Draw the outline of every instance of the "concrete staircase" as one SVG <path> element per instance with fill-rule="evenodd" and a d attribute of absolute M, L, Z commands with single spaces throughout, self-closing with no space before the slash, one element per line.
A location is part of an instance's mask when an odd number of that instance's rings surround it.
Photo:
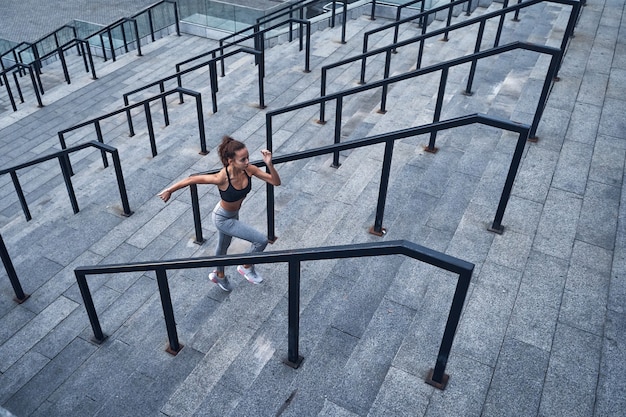
<path fill-rule="evenodd" d="M 219 196 L 214 188 L 200 187 L 204 245 L 195 245 L 189 192 L 179 191 L 166 206 L 155 194 L 188 174 L 220 167 L 215 148 L 224 133 L 245 141 L 254 160 L 265 146 L 265 111 L 257 108 L 256 70 L 249 55 L 228 61 L 228 75 L 219 79 L 218 113 L 210 114 L 209 77 L 201 73 L 185 81 L 185 87 L 202 92 L 210 154 L 200 156 L 193 101 L 169 100 L 171 126 L 156 129 L 158 156 L 151 158 L 147 134 L 140 120 L 136 125 L 137 135 L 130 139 L 123 116 L 104 124 L 105 142 L 119 148 L 133 216 L 122 217 L 113 169 L 103 169 L 99 153 L 83 151 L 72 158 L 80 213 L 73 215 L 57 165 L 41 166 L 20 175 L 34 220 L 25 222 L 9 178 L 0 178 L 2 234 L 29 299 L 19 306 L 11 301 L 13 293 L 3 271 L 0 282 L 0 405 L 19 416 L 96 415 L 238 416 L 541 415 L 558 407 L 560 388 L 550 387 L 539 367 L 553 351 L 522 322 L 525 317 L 535 326 L 550 325 L 535 318 L 536 305 L 515 303 L 516 298 L 530 302 L 524 286 L 556 285 L 532 280 L 552 272 L 561 277 L 566 263 L 550 245 L 532 250 L 546 200 L 538 195 L 551 166 L 542 150 L 560 147 L 553 116 L 540 126 L 540 142 L 529 146 L 505 219 L 506 232 L 500 237 L 485 230 L 495 211 L 514 146 L 512 135 L 480 126 L 440 133 L 436 156 L 423 151 L 427 138 L 410 138 L 397 142 L 385 215 L 386 239 L 406 239 L 476 264 L 471 290 L 447 371 L 452 376 L 447 391 L 438 391 L 423 382 L 428 369 L 434 366 L 456 280 L 452 275 L 402 257 L 324 261 L 302 265 L 300 353 L 306 359 L 297 371 L 281 363 L 287 353 L 287 269 L 285 264 L 259 267 L 267 280 L 262 286 L 251 286 L 230 271 L 235 290 L 227 295 L 209 281 L 204 270 L 181 271 L 169 276 L 179 338 L 184 347 L 176 357 L 165 352 L 166 334 L 155 276 L 136 274 L 92 277 L 89 283 L 104 332 L 109 336 L 104 344 L 96 346 L 72 271 L 78 266 L 212 255 L 215 231 L 209 215 Z M 383 149 L 377 146 L 342 153 L 340 169 L 330 167 L 332 155 L 279 165 L 283 186 L 276 188 L 277 242 L 267 250 L 380 241 L 366 231 L 373 225 Z M 51 89 L 45 107 L 0 115 L 3 167 L 59 150 L 56 131 L 121 107 L 123 93 L 175 71 L 173 64 L 215 46 L 208 40 L 185 35 L 165 37 L 145 48 L 143 58 L 128 54 L 98 70 L 99 79 L 78 81 Z M 442 119 L 481 111 L 529 124 L 547 64 L 542 58 L 524 54 L 499 57 L 477 72 L 473 97 L 462 95 L 468 68 L 459 69 L 447 94 Z M 348 43 L 340 44 L 340 28 L 317 31 L 313 38 L 311 73 L 302 72 L 304 59 L 295 42 L 267 49 L 266 105 L 270 110 L 318 96 L 320 67 L 360 52 L 363 33 L 388 21 L 363 17 L 348 22 Z M 344 103 L 344 138 L 353 139 L 432 122 L 436 88 L 427 77 L 392 87 L 386 114 L 378 113 L 379 91 L 352 97 Z M 316 124 L 317 107 L 283 117 L 275 126 L 274 154 L 279 155 L 332 143 L 333 123 Z M 505 41 L 524 40 L 559 45 L 567 9 L 551 3 L 523 12 L 521 23 L 506 21 Z M 472 52 L 473 36 L 452 36 L 448 42 L 429 42 L 426 55 L 430 63 Z M 257 180 L 241 212 L 242 220 L 265 231 L 265 187 Z M 333 72 L 330 91 L 354 87 L 358 79 L 358 65 Z M 394 57 L 394 74 L 414 68 L 416 58 L 407 47 Z M 611 249 L 597 242 L 588 248 L 600 262 L 584 266 L 600 273 Z M 70 145 L 95 138 L 95 133 L 82 130 L 68 139 Z M 381 58 L 368 66 L 369 80 L 381 78 Z M 230 253 L 246 252 L 247 244 L 234 241 Z M 597 331 L 580 326 L 570 332 L 597 336 Z M 420 30 L 408 24 L 401 36 L 415 36 Z M 480 14 L 502 6 L 495 3 L 475 11 Z M 153 107 L 153 120 L 163 120 L 157 105 Z"/>

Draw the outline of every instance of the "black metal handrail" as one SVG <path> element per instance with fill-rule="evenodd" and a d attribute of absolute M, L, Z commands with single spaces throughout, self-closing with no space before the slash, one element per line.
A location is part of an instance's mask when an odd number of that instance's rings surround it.
<path fill-rule="evenodd" d="M 129 97 L 134 94 L 144 91 L 158 85 L 161 92 L 165 92 L 165 83 L 175 79 L 177 80 L 178 87 L 183 87 L 182 76 L 204 67 L 209 67 L 209 76 L 212 101 L 212 109 L 213 113 L 217 113 L 217 93 L 219 90 L 217 72 L 217 61 L 223 61 L 229 57 L 242 53 L 247 53 L 252 54 L 256 57 L 262 56 L 262 51 L 244 47 L 241 47 L 220 56 L 213 54 L 213 58 L 183 70 L 180 69 L 179 64 L 176 65 L 176 72 L 170 75 L 123 94 L 124 105 L 129 106 Z M 262 59 L 258 68 L 259 107 L 264 109 L 264 87 L 263 83 L 264 77 L 264 63 Z M 167 110 L 164 102 L 164 113 L 167 118 Z M 180 94 L 180 103 L 183 103 L 183 98 Z M 213 52 L 217 52 L 216 48 Z"/>
<path fill-rule="evenodd" d="M 24 163 L 0 170 L 0 175 L 10 174 L 13 183 L 26 219 L 29 222 L 32 218 L 24 194 L 17 175 L 18 170 L 30 167 L 55 159 L 59 161 L 60 166 L 74 213 L 78 213 L 79 209 L 71 180 L 70 168 L 68 164 L 70 154 L 90 147 L 94 147 L 112 156 L 122 203 L 124 216 L 130 216 L 132 212 L 129 207 L 128 200 L 121 168 L 118 150 L 110 145 L 95 141 L 91 141 L 85 143 L 73 146 L 54 153 L 30 160 Z M 105 161 L 104 168 L 108 167 L 108 162 L 105 157 Z"/>
<path fill-rule="evenodd" d="M 394 241 L 288 250 L 284 251 L 266 252 L 260 254 L 230 255 L 218 257 L 209 257 L 95 266 L 82 266 L 75 269 L 75 275 L 94 335 L 94 342 L 103 343 L 107 337 L 102 330 L 87 281 L 87 275 L 138 272 L 155 272 L 169 341 L 167 352 L 176 355 L 184 346 L 179 342 L 167 275 L 168 271 L 185 269 L 208 268 L 220 265 L 283 263 L 288 263 L 288 340 L 287 359 L 283 362 L 292 367 L 298 368 L 304 359 L 299 353 L 299 342 L 301 263 L 305 261 L 386 256 L 391 255 L 403 255 L 459 275 L 458 278 L 437 357 L 435 367 L 430 369 L 425 381 L 439 389 L 444 390 L 449 377 L 445 370 L 475 265 L 463 260 L 408 241 Z"/>
<path fill-rule="evenodd" d="M 138 56 L 142 56 L 141 47 L 141 39 L 137 18 L 145 14 L 148 15 L 150 30 L 150 35 L 153 42 L 155 40 L 152 13 L 152 11 L 163 4 L 168 3 L 173 5 L 174 15 L 174 21 L 170 24 L 175 25 L 177 35 L 180 36 L 179 15 L 176 1 L 168 0 L 162 0 L 129 17 L 121 18 L 85 38 L 88 40 L 92 38 L 98 37 L 103 53 L 104 60 L 107 61 L 106 48 L 104 40 L 105 35 L 107 37 L 112 60 L 116 62 L 115 46 L 113 42 L 112 32 L 119 28 L 121 32 L 124 51 L 127 53 L 129 52 L 129 46 L 136 41 Z M 124 27 L 125 24 L 131 24 L 133 29 L 134 39 L 129 41 L 126 37 L 126 33 Z"/>
<path fill-rule="evenodd" d="M 425 11 L 424 0 L 415 0 L 397 6 L 396 14 L 396 18 L 394 22 L 370 30 L 364 33 L 364 37 L 363 52 L 367 52 L 367 46 L 369 37 L 374 34 L 394 27 L 394 34 L 392 43 L 397 43 L 399 34 L 399 26 L 405 23 L 410 23 L 418 19 L 419 26 L 422 28 L 422 33 L 425 33 L 427 27 L 430 19 L 435 17 L 437 13 L 446 12 L 447 15 L 446 26 L 450 26 L 453 13 L 456 7 L 467 3 L 466 9 L 469 14 L 472 0 L 451 0 L 447 3 Z M 405 18 L 401 18 L 401 11 L 405 8 L 421 2 L 419 13 Z M 508 2 L 508 0 L 503 1 Z"/>
<path fill-rule="evenodd" d="M 501 234 L 504 230 L 502 221 L 530 130 L 529 126 L 519 123 L 481 114 L 474 114 L 448 120 L 360 139 L 329 145 L 272 158 L 273 164 L 278 164 L 316 157 L 321 155 L 332 154 L 337 154 L 342 151 L 385 143 L 378 200 L 374 225 L 369 229 L 370 233 L 381 236 L 387 232 L 382 226 L 387 195 L 394 144 L 396 140 L 427 134 L 432 134 L 441 131 L 476 124 L 481 124 L 513 132 L 518 134 L 516 145 L 512 158 L 493 221 L 488 229 L 493 232 Z M 197 185 L 191 183 L 190 188 L 192 210 L 195 230 L 195 243 L 201 244 L 204 240 L 202 233 L 201 217 Z M 274 193 L 274 188 L 271 184 L 267 184 L 266 198 L 267 202 L 267 214 L 268 240 L 274 242 L 277 238 L 275 234 Z M 197 173 L 192 175 L 214 174 L 220 170 L 216 169 L 210 171 Z M 260 167 L 265 166 L 263 161 L 255 161 L 250 163 Z M 271 150 L 271 142 L 268 141 L 267 146 Z"/>
<path fill-rule="evenodd" d="M 214 114 L 218 111 L 217 100 L 217 93 L 219 90 L 217 72 L 217 64 L 219 61 L 221 68 L 222 76 L 225 76 L 225 59 L 231 56 L 241 53 L 249 53 L 255 55 L 255 60 L 258 70 L 259 108 L 265 108 L 264 89 L 265 65 L 264 58 L 264 42 L 263 38 L 265 33 L 286 23 L 281 23 L 274 26 L 260 30 L 235 42 L 224 45 L 220 39 L 220 46 L 209 51 L 197 55 L 193 57 L 177 63 L 175 66 L 176 73 L 167 76 L 124 94 L 123 99 L 126 106 L 129 102 L 129 96 L 143 91 L 158 85 L 162 92 L 166 81 L 177 79 L 178 87 L 182 86 L 182 75 L 189 73 L 204 67 L 208 67 L 212 100 L 212 110 Z M 311 31 L 311 23 L 305 20 L 291 19 L 307 28 L 306 33 L 305 62 L 304 71 L 310 72 L 310 57 L 311 49 L 310 45 Z M 239 42 L 243 42 L 250 39 L 254 40 L 255 48 L 250 48 L 240 45 Z M 211 57 L 210 59 L 194 65 L 188 68 L 182 69 L 183 66 L 192 63 L 207 57 Z M 229 47 L 237 47 L 237 49 L 227 52 L 224 50 Z M 299 48 L 302 50 L 302 43 Z"/>
<path fill-rule="evenodd" d="M 56 50 L 47 53 L 31 63 L 25 64 L 19 62 L 1 72 L 0 77 L 4 82 L 13 110 L 17 111 L 13 93 L 6 77 L 6 74 L 11 73 L 21 103 L 24 103 L 24 98 L 18 77 L 23 75 L 28 71 L 30 78 L 37 100 L 39 107 L 44 107 L 40 96 L 45 94 L 43 85 L 40 74 L 41 62 L 46 59 L 57 54 L 61 63 L 65 80 L 67 84 L 71 84 L 71 80 L 67 64 L 65 58 L 65 52 L 75 46 L 79 50 L 84 62 L 86 72 L 91 71 L 93 79 L 97 79 L 91 51 L 89 43 L 83 40 L 77 39 L 73 39 L 62 45 L 59 45 Z"/>
<path fill-rule="evenodd" d="M 265 33 L 287 24 L 298 23 L 301 28 L 303 24 L 307 29 L 305 53 L 305 61 L 304 72 L 310 72 L 310 44 L 311 26 L 309 21 L 301 19 L 293 18 L 287 21 L 278 23 L 276 25 L 262 29 L 257 25 L 243 29 L 239 31 L 224 37 L 219 40 L 219 47 L 213 49 L 177 63 L 176 70 L 179 71 L 182 66 L 204 58 L 208 56 L 215 58 L 217 54 L 224 55 L 227 47 L 241 47 L 241 43 L 252 39 L 254 42 L 254 49 L 262 52 L 265 50 L 264 41 Z M 224 61 L 221 61 L 221 75 L 225 77 L 225 70 Z M 303 51 L 303 44 L 302 31 L 300 31 L 300 46 L 299 50 Z M 235 37 L 239 37 L 236 41 L 230 42 L 226 42 L 226 40 Z M 263 61 L 263 55 L 256 60 L 257 65 Z M 251 35 L 243 35 L 251 30 L 255 31 Z"/>
<path fill-rule="evenodd" d="M 71 177 L 70 167 L 68 163 L 70 154 L 88 148 L 93 147 L 99 149 L 103 152 L 110 153 L 112 157 L 123 210 L 122 215 L 127 217 L 133 214 L 130 208 L 118 150 L 111 146 L 96 141 L 92 141 L 78 145 L 4 169 L 0 170 L 0 175 L 10 174 L 13 183 L 24 214 L 27 221 L 31 221 L 32 217 L 22 188 L 17 173 L 20 170 L 34 166 L 54 159 L 58 160 L 68 193 L 74 214 L 79 213 L 79 208 Z M 1 235 L 0 236 L 0 256 L 15 293 L 15 302 L 22 303 L 30 296 L 24 293 L 16 273 L 12 262 Z M 108 167 L 108 162 L 105 157 L 105 161 L 104 168 Z"/>
<path fill-rule="evenodd" d="M 129 137 L 135 135 L 132 119 L 131 110 L 141 107 L 143 108 L 146 119 L 152 155 L 154 157 L 158 155 L 153 123 L 150 107 L 151 102 L 159 100 L 165 105 L 167 104 L 165 97 L 175 94 L 184 94 L 194 97 L 196 101 L 196 113 L 198 120 L 201 154 L 208 154 L 206 143 L 206 133 L 204 127 L 204 119 L 202 105 L 201 94 L 197 92 L 183 88 L 178 87 L 122 108 L 59 131 L 58 136 L 62 149 L 66 149 L 65 135 L 70 132 L 84 127 L 92 125 L 96 133 L 98 143 L 104 143 L 104 139 L 101 127 L 101 122 L 106 119 L 125 113 L 129 128 Z M 165 123 L 167 127 L 169 124 L 169 117 L 165 117 Z M 102 153 L 103 160 L 106 164 L 106 155 Z M 68 158 L 68 167 L 71 173 L 71 165 Z"/>
<path fill-rule="evenodd" d="M 170 23 L 176 27 L 176 32 L 180 37 L 177 2 L 170 0 L 162 0 L 146 8 L 130 17 L 120 19 L 92 34 L 83 39 L 78 37 L 74 26 L 66 25 L 44 36 L 33 43 L 22 42 L 0 56 L 0 63 L 2 70 L 0 77 L 0 85 L 4 84 L 11 102 L 13 111 L 17 111 L 13 93 L 5 75 L 16 68 L 18 72 L 13 74 L 19 95 L 23 99 L 17 78 L 18 73 L 21 77 L 30 64 L 34 70 L 37 77 L 37 83 L 33 82 L 33 86 L 37 93 L 39 107 L 43 106 L 39 94 L 44 94 L 43 86 L 39 77 L 43 61 L 57 53 L 61 61 L 65 79 L 69 85 L 70 79 L 64 54 L 65 51 L 75 46 L 79 55 L 83 57 L 86 72 L 92 71 L 92 79 L 97 79 L 93 57 L 89 40 L 95 37 L 99 38 L 104 60 L 108 60 L 103 36 L 108 36 L 112 59 L 116 60 L 115 48 L 113 41 L 112 32 L 116 29 L 120 28 L 123 39 L 123 47 L 128 54 L 129 50 L 129 45 L 136 41 L 138 55 L 141 56 L 141 37 L 137 20 L 144 15 L 148 15 L 149 31 L 152 41 L 156 40 L 152 14 L 155 9 L 165 3 L 173 5 L 174 21 Z M 63 44 L 59 40 L 59 33 L 70 28 L 73 34 L 73 38 Z M 134 31 L 134 40 L 127 40 L 124 24 L 131 24 Z M 39 47 L 47 44 L 50 38 L 54 38 L 54 48 L 46 52 L 44 47 L 43 55 Z M 12 55 L 15 64 L 6 69 L 3 58 L 8 55 Z M 28 51 L 32 53 L 33 58 L 30 63 L 25 63 L 22 55 Z"/>
<path fill-rule="evenodd" d="M 67 84 L 71 84 L 71 81 L 68 68 L 65 57 L 65 52 L 75 46 L 79 52 L 79 55 L 83 57 L 83 63 L 85 68 L 85 72 L 92 72 L 92 79 L 97 79 L 91 46 L 88 41 L 76 38 L 58 46 L 56 50 L 53 50 L 38 58 L 37 63 L 39 69 L 41 66 L 41 62 L 46 59 L 55 55 L 57 55 L 61 63 L 65 81 Z M 41 94 L 44 94 L 43 86 L 40 83 Z"/>
<path fill-rule="evenodd" d="M 275 24 L 275 25 L 261 29 L 260 25 L 256 24 L 252 27 L 241 30 L 237 34 L 240 38 L 233 42 L 226 43 L 226 39 L 232 38 L 235 34 L 229 35 L 219 40 L 219 48 L 216 49 L 222 54 L 225 47 L 236 45 L 253 38 L 255 49 L 265 51 L 265 34 L 287 24 L 291 25 L 296 22 L 299 26 L 299 51 L 305 50 L 305 61 L 304 72 L 310 72 L 311 28 L 311 24 L 308 20 L 300 18 L 290 18 L 289 20 Z M 307 27 L 305 40 L 303 40 L 303 35 L 302 26 Z M 223 77 L 225 74 L 224 62 L 222 60 L 221 67 Z M 250 30 L 254 30 L 252 34 L 244 36 L 242 34 Z M 183 63 L 190 62 L 193 58 Z M 289 42 L 292 40 L 290 36 Z M 292 31 L 290 28 L 290 35 Z M 306 45 L 304 48 L 304 42 Z M 208 53 L 203 54 L 207 55 Z"/>
<path fill-rule="evenodd" d="M 382 53 L 387 54 L 387 62 L 391 59 L 390 52 L 395 53 L 397 48 L 418 43 L 420 44 L 417 59 L 416 68 L 420 69 L 425 40 L 443 34 L 444 40 L 448 40 L 449 33 L 475 24 L 479 25 L 474 52 L 479 52 L 483 39 L 484 28 L 487 21 L 494 18 L 500 19 L 493 44 L 493 48 L 499 46 L 502 32 L 504 19 L 507 14 L 513 13 L 517 18 L 520 10 L 541 3 L 554 3 L 572 6 L 571 11 L 561 44 L 560 49 L 564 53 L 570 38 L 574 35 L 575 26 L 581 10 L 581 0 L 529 0 L 508 7 L 508 0 L 504 2 L 504 8 L 452 25 L 448 24 L 443 28 L 426 33 L 426 24 L 422 25 L 421 35 L 397 42 L 397 35 L 399 26 L 404 23 L 409 23 L 423 16 L 427 21 L 429 15 L 449 8 L 450 12 L 456 6 L 468 0 L 458 0 L 446 5 L 426 11 L 369 31 L 364 34 L 363 49 L 363 54 L 346 59 L 329 65 L 323 68 L 322 71 L 361 60 L 361 68 L 360 83 L 365 83 L 365 77 L 366 59 Z M 371 35 L 391 28 L 395 30 L 393 44 L 368 51 L 368 40 Z M 388 63 L 386 67 L 388 77 Z M 555 78 L 558 74 L 558 69 Z"/>
<path fill-rule="evenodd" d="M 0 72 L 0 78 L 7 92 L 13 111 L 17 111 L 17 106 L 14 95 L 8 80 L 7 74 L 12 74 L 13 78 L 21 103 L 24 103 L 24 99 L 17 75 L 27 71 L 30 77 L 30 79 L 39 107 L 43 107 L 43 104 L 40 93 L 40 89 L 43 90 L 40 77 L 35 68 L 34 69 L 32 64 L 27 64 L 17 63 Z"/>
<path fill-rule="evenodd" d="M 336 101 L 335 116 L 335 129 L 334 142 L 339 144 L 341 137 L 342 110 L 344 97 L 378 88 L 382 89 L 380 113 L 386 112 L 386 101 L 389 86 L 395 83 L 416 78 L 420 76 L 437 72 L 441 73 L 433 118 L 434 122 L 439 122 L 443 105 L 445 89 L 447 82 L 447 76 L 450 68 L 471 62 L 473 69 L 479 60 L 519 49 L 533 51 L 538 53 L 550 55 L 551 59 L 547 73 L 531 126 L 530 139 L 536 140 L 535 134 L 545 106 L 558 64 L 561 58 L 561 51 L 557 48 L 520 42 L 514 42 L 509 44 L 500 46 L 463 57 L 453 59 L 449 61 L 423 68 L 418 69 L 359 86 L 323 96 L 268 112 L 266 114 L 266 127 L 268 146 L 271 146 L 272 130 L 272 118 L 279 115 L 284 114 L 312 106 L 320 105 L 320 114 L 319 123 L 325 123 L 325 105 L 327 101 Z M 432 152 L 436 151 L 434 144 L 437 132 L 431 132 L 431 142 L 426 150 Z M 334 156 L 333 166 L 339 166 L 339 153 Z M 471 68 L 468 85 L 471 85 L 473 74 Z"/>

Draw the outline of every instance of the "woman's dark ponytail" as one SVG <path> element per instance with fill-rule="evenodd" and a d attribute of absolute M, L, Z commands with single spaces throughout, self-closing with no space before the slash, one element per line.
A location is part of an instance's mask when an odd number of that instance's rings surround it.
<path fill-rule="evenodd" d="M 218 148 L 218 154 L 224 167 L 228 166 L 228 160 L 234 158 L 237 151 L 241 149 L 245 148 L 245 144 L 227 135 L 226 134 L 223 138 L 221 143 Z"/>

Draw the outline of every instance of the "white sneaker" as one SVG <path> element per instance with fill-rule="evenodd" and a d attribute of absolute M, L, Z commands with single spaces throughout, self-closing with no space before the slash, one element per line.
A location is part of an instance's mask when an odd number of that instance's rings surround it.
<path fill-rule="evenodd" d="M 222 277 L 224 278 L 219 278 L 216 271 L 214 271 L 209 274 L 209 278 L 212 282 L 216 284 L 223 290 L 227 292 L 228 292 L 232 291 L 232 287 L 229 281 L 227 276 Z"/>
<path fill-rule="evenodd" d="M 259 284 L 263 282 L 263 279 L 255 270 L 253 265 L 251 268 L 246 268 L 242 265 L 237 266 L 237 271 L 242 275 L 250 282 L 254 284 Z"/>

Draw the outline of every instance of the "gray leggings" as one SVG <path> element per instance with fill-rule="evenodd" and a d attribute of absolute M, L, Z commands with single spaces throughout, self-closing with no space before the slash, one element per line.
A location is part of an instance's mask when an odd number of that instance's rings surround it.
<path fill-rule="evenodd" d="M 228 211 L 223 208 L 219 202 L 212 212 L 212 219 L 218 231 L 218 236 L 215 254 L 217 256 L 225 255 L 233 237 L 236 237 L 251 242 L 250 253 L 262 252 L 268 244 L 268 240 L 266 236 L 252 227 L 239 221 L 239 211 Z M 216 271 L 224 272 L 224 266 L 218 266 Z"/>

